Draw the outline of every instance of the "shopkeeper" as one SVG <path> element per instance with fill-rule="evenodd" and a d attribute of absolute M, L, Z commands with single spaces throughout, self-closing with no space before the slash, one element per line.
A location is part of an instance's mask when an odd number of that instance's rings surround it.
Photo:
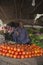
<path fill-rule="evenodd" d="M 15 29 L 13 36 L 13 40 L 18 43 L 29 44 L 31 43 L 31 41 L 29 37 L 28 36 L 27 30 L 25 29 L 22 22 L 19 22 L 19 26 Z"/>

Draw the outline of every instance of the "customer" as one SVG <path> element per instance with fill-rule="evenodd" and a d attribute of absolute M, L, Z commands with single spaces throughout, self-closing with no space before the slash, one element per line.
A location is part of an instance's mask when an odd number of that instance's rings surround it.
<path fill-rule="evenodd" d="M 17 32 L 16 30 L 18 26 L 18 23 L 11 22 L 7 25 L 8 32 L 7 33 L 8 36 L 7 36 L 6 38 L 11 41 L 13 41 L 16 42 Z M 14 36 L 14 39 L 13 39 Z M 14 35 L 13 34 L 14 34 Z M 8 38 L 7 37 L 8 37 Z"/>
<path fill-rule="evenodd" d="M 16 24 L 13 22 L 11 22 L 7 24 L 7 28 L 5 34 L 4 32 L 5 38 L 5 40 L 9 41 L 13 41 L 13 34 L 16 27 Z"/>

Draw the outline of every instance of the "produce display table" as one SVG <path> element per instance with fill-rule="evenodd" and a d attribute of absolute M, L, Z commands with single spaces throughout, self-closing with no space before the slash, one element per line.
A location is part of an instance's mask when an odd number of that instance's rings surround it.
<path fill-rule="evenodd" d="M 43 65 L 43 56 L 41 57 L 32 58 L 26 59 L 17 59 L 6 57 L 0 56 L 0 65 Z"/>
<path fill-rule="evenodd" d="M 8 43 L 10 44 L 6 43 L 8 44 L 4 43 L 6 44 L 2 43 L 4 44 L 0 44 L 0 65 L 43 65 L 43 48 L 40 48 L 40 47 L 33 44 L 30 46 L 31 45 L 18 44 L 14 44 Z"/>

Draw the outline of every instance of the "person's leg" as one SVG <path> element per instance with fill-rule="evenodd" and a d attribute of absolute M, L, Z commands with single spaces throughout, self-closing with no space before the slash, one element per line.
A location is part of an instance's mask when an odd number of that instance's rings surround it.
<path fill-rule="evenodd" d="M 31 45 L 32 44 L 31 41 L 31 40 L 26 43 L 27 44 Z"/>
<path fill-rule="evenodd" d="M 32 44 L 28 42 L 28 43 L 25 44 L 30 45 Z"/>

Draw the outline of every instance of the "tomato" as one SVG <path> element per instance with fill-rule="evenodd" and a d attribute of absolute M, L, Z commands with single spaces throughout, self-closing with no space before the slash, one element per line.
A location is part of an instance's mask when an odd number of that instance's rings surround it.
<path fill-rule="evenodd" d="M 33 54 L 36 52 L 32 51 L 32 55 Z"/>
<path fill-rule="evenodd" d="M 17 51 L 17 48 L 15 46 L 14 51 Z"/>
<path fill-rule="evenodd" d="M 0 51 L 2 51 L 2 48 L 0 48 Z"/>
<path fill-rule="evenodd" d="M 1 54 L 4 56 L 7 54 L 3 53 Z"/>
<path fill-rule="evenodd" d="M 42 52 L 40 55 L 41 56 L 43 56 Z"/>
<path fill-rule="evenodd" d="M 12 54 L 9 55 L 12 59 L 13 55 Z"/>
<path fill-rule="evenodd" d="M 33 57 L 31 56 L 33 55 L 28 55 L 29 58 Z"/>
<path fill-rule="evenodd" d="M 3 52 L 6 53 L 9 51 L 3 49 Z"/>
<path fill-rule="evenodd" d="M 12 51 L 11 54 L 14 54 L 16 52 Z"/>
<path fill-rule="evenodd" d="M 28 53 L 30 52 L 26 52 L 26 55 L 30 54 Z"/>
<path fill-rule="evenodd" d="M 28 55 L 25 55 L 25 58 L 28 58 Z"/>
<path fill-rule="evenodd" d="M 6 53 L 6 56 L 10 56 L 10 54 L 8 53 Z"/>
<path fill-rule="evenodd" d="M 32 58 L 33 57 L 36 55 L 32 54 Z"/>
<path fill-rule="evenodd" d="M 20 47 L 20 44 L 17 44 L 17 47 Z"/>
<path fill-rule="evenodd" d="M 30 47 L 30 45 L 27 46 Z"/>
<path fill-rule="evenodd" d="M 23 55 L 21 55 L 21 59 L 24 59 L 26 57 Z"/>
<path fill-rule="evenodd" d="M 15 55 L 18 55 L 18 52 L 16 50 Z"/>
<path fill-rule="evenodd" d="M 17 44 L 14 44 L 14 47 L 17 47 Z"/>
<path fill-rule="evenodd" d="M 13 58 L 17 58 L 17 56 L 15 55 L 13 55 Z"/>
<path fill-rule="evenodd" d="M 22 54 L 21 50 L 18 54 L 21 55 L 22 55 Z"/>
<path fill-rule="evenodd" d="M 28 54 L 31 55 L 31 51 L 29 51 Z"/>
<path fill-rule="evenodd" d="M 40 54 L 35 54 L 38 56 L 40 56 Z"/>
<path fill-rule="evenodd" d="M 17 51 L 20 52 L 20 48 L 17 48 Z"/>
<path fill-rule="evenodd" d="M 34 56 L 37 56 L 37 54 L 34 54 Z"/>
<path fill-rule="evenodd" d="M 40 49 L 40 51 L 43 55 L 43 49 Z"/>
<path fill-rule="evenodd" d="M 0 55 L 2 55 L 2 52 L 0 52 Z"/>
<path fill-rule="evenodd" d="M 23 52 L 25 50 L 22 48 L 19 50 Z"/>
<path fill-rule="evenodd" d="M 11 53 L 13 51 L 9 50 L 8 49 L 8 53 Z"/>
<path fill-rule="evenodd" d="M 39 53 L 37 52 L 39 51 L 35 50 L 35 54 Z"/>
<path fill-rule="evenodd" d="M 24 55 L 27 53 L 24 51 L 21 53 Z"/>
<path fill-rule="evenodd" d="M 12 46 L 10 49 L 13 50 L 14 50 Z"/>
<path fill-rule="evenodd" d="M 6 53 L 9 51 L 5 50 L 5 54 Z"/>
<path fill-rule="evenodd" d="M 10 48 L 8 45 L 7 49 L 9 50 Z"/>
<path fill-rule="evenodd" d="M 4 47 L 4 45 L 1 45 L 2 50 Z"/>
<path fill-rule="evenodd" d="M 5 47 L 4 45 L 4 49 L 7 49 L 6 45 Z"/>
<path fill-rule="evenodd" d="M 17 55 L 17 58 L 20 59 L 20 55 Z"/>

